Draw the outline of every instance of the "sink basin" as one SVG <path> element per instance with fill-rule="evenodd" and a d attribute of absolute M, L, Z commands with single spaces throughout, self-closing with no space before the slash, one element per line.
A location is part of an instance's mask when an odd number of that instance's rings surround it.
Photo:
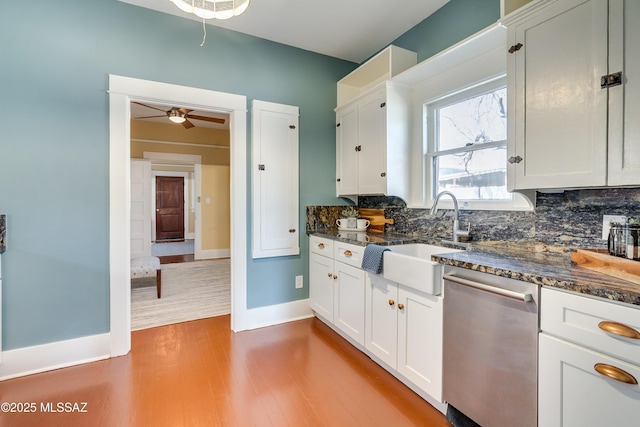
<path fill-rule="evenodd" d="M 431 256 L 436 254 L 456 252 L 460 252 L 460 250 L 439 246 L 418 243 L 414 244 L 410 244 L 390 246 L 390 251 L 384 252 L 383 259 L 383 277 L 422 292 L 435 295 L 439 295 L 441 292 L 443 269 L 444 266 L 431 260 Z"/>

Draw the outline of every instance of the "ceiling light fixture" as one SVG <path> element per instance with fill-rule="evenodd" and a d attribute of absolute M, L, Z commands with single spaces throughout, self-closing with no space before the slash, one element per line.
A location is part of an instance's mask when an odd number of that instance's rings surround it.
<path fill-rule="evenodd" d="M 186 114 L 174 108 L 168 111 L 167 110 L 167 115 L 170 120 L 175 123 L 181 123 L 185 122 L 186 118 Z"/>
<path fill-rule="evenodd" d="M 203 19 L 215 19 L 224 20 L 232 17 L 241 15 L 247 8 L 249 6 L 250 0 L 168 0 L 173 3 L 180 9 L 188 13 L 192 13 Z"/>

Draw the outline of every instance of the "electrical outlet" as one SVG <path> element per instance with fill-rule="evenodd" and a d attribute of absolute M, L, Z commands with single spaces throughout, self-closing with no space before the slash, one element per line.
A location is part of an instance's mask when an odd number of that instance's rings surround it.
<path fill-rule="evenodd" d="M 296 275 L 295 282 L 295 287 L 296 289 L 300 289 L 303 288 L 303 276 L 301 275 L 297 276 Z"/>
<path fill-rule="evenodd" d="M 612 221 L 620 223 L 626 223 L 627 219 L 627 217 L 622 215 L 603 215 L 603 220 L 602 239 L 607 241 L 608 237 L 610 228 L 610 222 Z"/>

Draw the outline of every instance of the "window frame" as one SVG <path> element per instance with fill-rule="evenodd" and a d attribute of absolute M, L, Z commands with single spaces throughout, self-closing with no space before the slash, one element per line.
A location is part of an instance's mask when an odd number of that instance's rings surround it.
<path fill-rule="evenodd" d="M 507 58 L 506 51 L 506 29 L 497 23 L 488 27 L 447 49 L 421 62 L 410 71 L 396 76 L 393 80 L 411 87 L 411 123 L 410 172 L 410 195 L 406 206 L 410 208 L 430 208 L 434 202 L 426 179 L 430 177 L 430 171 L 424 159 L 427 147 L 426 129 L 424 123 L 426 105 L 501 79 L 506 81 Z M 459 204 L 461 209 L 484 210 L 533 211 L 535 203 L 535 191 L 512 192 L 514 200 L 507 202 L 493 202 L 464 201 Z M 454 208 L 449 198 L 442 198 L 439 203 L 440 208 Z"/>
<path fill-rule="evenodd" d="M 506 89 L 506 75 L 476 85 L 470 88 L 464 89 L 424 104 L 423 109 L 423 122 L 424 130 L 423 134 L 425 150 L 423 155 L 424 159 L 422 166 L 425 172 L 425 188 L 427 202 L 435 199 L 435 175 L 433 170 L 435 158 L 446 155 L 465 152 L 483 150 L 499 147 L 507 148 L 507 139 L 470 146 L 436 151 L 435 145 L 438 141 L 438 135 L 437 110 L 456 103 L 501 89 Z M 485 209 L 490 210 L 507 208 L 514 204 L 513 200 L 516 196 L 512 193 L 512 200 L 473 200 L 457 199 L 460 205 L 468 208 L 472 205 L 474 209 Z M 505 179 L 506 177 L 506 155 L 505 157 Z"/>

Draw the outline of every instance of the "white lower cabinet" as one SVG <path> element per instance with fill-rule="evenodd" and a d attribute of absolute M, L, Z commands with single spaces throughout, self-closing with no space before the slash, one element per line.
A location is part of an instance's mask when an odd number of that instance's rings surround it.
<path fill-rule="evenodd" d="M 442 320 L 442 297 L 409 291 L 400 286 L 398 292 L 398 337 L 397 370 L 401 374 L 438 401 L 442 402 L 442 333 L 443 329 Z"/>
<path fill-rule="evenodd" d="M 368 351 L 419 389 L 425 392 L 440 403 L 442 400 L 442 298 L 413 291 L 403 286 L 373 274 L 366 275 L 365 347 Z"/>
<path fill-rule="evenodd" d="M 365 309 L 364 303 L 365 297 L 365 275 L 364 271 L 358 268 L 336 261 L 334 265 L 334 270 L 336 275 L 334 293 L 334 315 L 333 319 L 334 325 L 360 345 L 364 345 L 365 337 L 364 329 Z"/>
<path fill-rule="evenodd" d="M 606 365 L 625 372 L 638 379 L 640 378 L 640 367 L 622 361 L 545 334 L 540 334 L 539 345 L 539 426 L 551 427 L 555 426 L 572 427 L 604 426 L 629 427 L 638 425 L 638 415 L 640 411 L 640 388 L 636 385 L 627 384 L 604 376 L 595 370 L 596 365 Z"/>
<path fill-rule="evenodd" d="M 333 321 L 334 309 L 333 310 L 334 300 L 334 290 L 333 267 L 334 263 L 333 258 L 329 258 L 315 253 L 311 253 L 309 270 L 310 278 L 310 307 L 319 315 L 329 321 Z"/>
<path fill-rule="evenodd" d="M 328 324 L 357 347 L 371 356 L 374 360 L 440 410 L 444 411 L 445 407 L 442 403 L 442 297 L 422 293 L 386 279 L 380 275 L 367 273 L 360 268 L 364 247 L 310 235 L 310 292 L 310 307 L 321 320 Z"/>
<path fill-rule="evenodd" d="M 386 279 L 379 275 L 367 274 L 366 283 L 365 338 L 365 348 L 390 367 L 396 370 L 397 366 L 397 327 L 398 323 L 397 308 L 398 288 L 397 284 Z"/>
<path fill-rule="evenodd" d="M 335 242 L 331 240 L 310 236 L 310 307 L 319 317 L 328 322 L 357 344 L 364 346 L 364 324 L 365 284 L 364 271 L 356 267 L 360 265 L 363 248 L 356 245 Z"/>
<path fill-rule="evenodd" d="M 640 362 L 640 309 L 628 305 L 618 304 L 561 291 L 543 288 L 541 296 L 541 331 L 539 341 L 538 425 L 546 427 L 637 426 L 640 412 Z"/>

